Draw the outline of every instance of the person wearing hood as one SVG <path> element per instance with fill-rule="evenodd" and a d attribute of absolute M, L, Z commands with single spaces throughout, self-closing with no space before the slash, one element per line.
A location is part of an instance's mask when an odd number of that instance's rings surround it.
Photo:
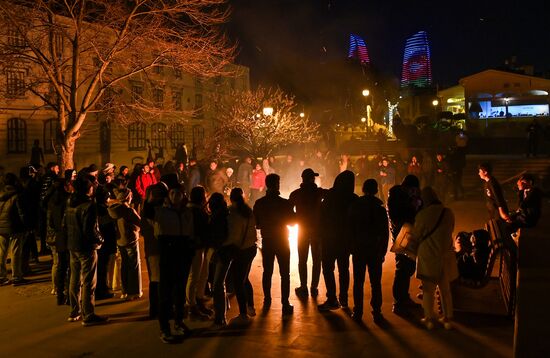
<path fill-rule="evenodd" d="M 7 173 L 4 178 L 4 182 L 5 186 L 0 194 L 0 285 L 11 283 L 15 285 L 26 283 L 28 281 L 23 278 L 22 259 L 23 248 L 26 235 L 26 226 L 25 224 L 27 220 L 17 177 L 12 173 Z M 12 281 L 8 280 L 7 275 L 6 262 L 9 251 L 11 251 Z"/>
<path fill-rule="evenodd" d="M 287 226 L 296 224 L 292 205 L 288 200 L 281 197 L 279 192 L 280 186 L 280 177 L 276 174 L 271 174 L 266 177 L 266 196 L 257 200 L 254 206 L 253 211 L 256 223 L 256 227 L 260 229 L 262 240 L 263 271 L 262 282 L 264 297 L 264 312 L 270 308 L 272 300 L 271 295 L 271 283 L 273 272 L 275 256 L 277 258 L 281 279 L 281 295 L 282 311 L 283 315 L 289 315 L 293 313 L 293 306 L 289 303 L 290 283 L 290 247 L 288 237 L 288 230 Z"/>
<path fill-rule="evenodd" d="M 312 297 L 318 296 L 318 288 L 321 270 L 321 244 L 319 236 L 319 222 L 321 206 L 323 200 L 326 194 L 326 190 L 320 188 L 314 183 L 319 174 L 314 172 L 311 168 L 307 168 L 301 173 L 302 181 L 300 188 L 293 191 L 290 195 L 289 200 L 291 204 L 295 209 L 297 221 L 299 226 L 298 233 L 298 252 L 299 258 L 298 267 L 300 279 L 300 286 L 295 289 L 296 296 L 303 298 L 308 296 L 307 264 L 310 247 L 313 261 L 310 291 Z"/>
<path fill-rule="evenodd" d="M 348 219 L 348 211 L 352 203 L 358 198 L 354 192 L 355 186 L 355 174 L 351 171 L 345 170 L 336 177 L 333 186 L 329 191 L 321 206 L 321 223 L 320 227 L 321 237 L 322 259 L 322 269 L 327 291 L 327 301 L 317 307 L 321 311 L 325 311 L 337 309 L 341 306 L 347 309 L 348 305 L 349 271 L 350 239 L 350 230 Z M 338 300 L 336 296 L 336 285 L 334 273 L 335 265 L 336 261 L 338 265 L 339 281 L 340 292 Z"/>
<path fill-rule="evenodd" d="M 349 210 L 349 215 L 351 234 L 351 249 L 353 265 L 353 275 L 354 279 L 353 286 L 354 306 L 352 318 L 357 321 L 361 321 L 363 313 L 363 299 L 365 275 L 368 268 L 371 291 L 371 300 L 372 314 L 375 322 L 382 322 L 383 318 L 381 311 L 382 301 L 382 289 L 381 285 L 382 267 L 387 250 L 389 237 L 388 217 L 382 201 L 375 196 L 378 191 L 378 184 L 375 179 L 369 179 L 364 182 L 362 190 L 364 194 L 352 204 Z"/>
<path fill-rule="evenodd" d="M 141 265 L 138 245 L 141 219 L 137 212 L 130 206 L 132 199 L 132 192 L 128 188 L 117 192 L 116 199 L 108 208 L 108 213 L 116 222 L 118 230 L 117 246 L 121 256 L 121 272 L 122 294 L 121 298 L 127 300 L 132 300 L 140 298 L 142 294 L 141 271 Z"/>
<path fill-rule="evenodd" d="M 407 175 L 400 185 L 396 185 L 390 189 L 387 206 L 390 223 L 390 229 L 393 239 L 397 238 L 402 227 L 405 223 L 414 224 L 416 214 L 422 208 L 422 202 L 419 188 L 420 184 L 418 178 L 413 175 Z M 416 261 L 403 254 L 395 254 L 396 268 L 392 290 L 394 299 L 393 312 L 397 314 L 407 314 L 412 309 L 420 308 L 420 305 L 412 300 L 409 293 L 410 281 L 416 270 Z"/>
<path fill-rule="evenodd" d="M 70 196 L 63 220 L 63 225 L 66 231 L 67 239 L 67 247 L 70 253 L 70 269 L 71 273 L 69 286 L 71 311 L 68 322 L 76 322 L 83 316 L 82 324 L 86 326 L 104 323 L 109 319 L 94 314 L 98 256 L 97 251 L 103 243 L 103 239 L 99 230 L 97 207 L 93 200 L 95 186 L 88 176 L 81 176 L 76 179 L 74 183 L 75 192 Z"/>
<path fill-rule="evenodd" d="M 421 321 L 427 329 L 432 329 L 434 325 L 433 321 L 435 317 L 434 310 L 434 303 L 435 291 L 438 287 L 441 295 L 443 315 L 439 320 L 447 330 L 452 328 L 451 322 L 453 311 L 450 283 L 458 277 L 458 271 L 452 236 L 455 222 L 453 213 L 450 209 L 443 206 L 433 188 L 427 186 L 421 192 L 424 207 L 417 215 L 414 223 L 413 234 L 419 241 L 417 256 L 417 277 L 422 281 L 424 317 Z"/>

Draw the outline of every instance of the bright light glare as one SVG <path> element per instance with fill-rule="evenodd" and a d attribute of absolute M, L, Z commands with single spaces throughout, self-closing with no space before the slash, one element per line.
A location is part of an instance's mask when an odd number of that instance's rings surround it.
<path fill-rule="evenodd" d="M 366 97 L 369 96 L 370 92 L 368 89 L 364 89 L 362 92 L 362 95 Z"/>
<path fill-rule="evenodd" d="M 368 120 L 364 117 L 362 117 L 361 120 L 362 123 L 364 123 Z"/>
<path fill-rule="evenodd" d="M 273 108 L 271 107 L 267 107 L 263 108 L 263 114 L 266 116 L 271 116 L 273 113 Z"/>
<path fill-rule="evenodd" d="M 437 106 L 439 103 L 439 101 L 437 100 L 433 100 L 432 103 L 433 106 Z"/>
<path fill-rule="evenodd" d="M 298 233 L 299 227 L 298 229 L 298 224 L 293 225 L 295 226 L 290 226 L 286 225 L 289 231 L 289 241 L 290 245 L 291 255 L 297 257 L 297 247 Z"/>
<path fill-rule="evenodd" d="M 298 115 L 302 118 L 306 117 L 305 116 L 305 113 L 303 112 L 302 112 Z"/>

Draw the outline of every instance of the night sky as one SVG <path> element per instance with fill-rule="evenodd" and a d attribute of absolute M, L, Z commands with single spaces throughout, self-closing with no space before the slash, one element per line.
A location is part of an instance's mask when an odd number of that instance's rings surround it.
<path fill-rule="evenodd" d="M 417 31 L 424 30 L 428 32 L 431 49 L 434 83 L 443 88 L 457 83 L 459 78 L 486 69 L 502 66 L 506 58 L 516 54 L 518 63 L 534 65 L 537 72 L 550 71 L 550 4 L 546 5 L 544 1 L 494 1 L 488 0 L 451 2 L 447 1 L 342 0 L 230 0 L 233 10 L 229 31 L 231 37 L 239 43 L 237 62 L 250 67 L 252 83 L 275 84 L 298 94 L 307 90 L 308 83 L 315 74 L 307 70 L 346 57 L 349 34 L 355 33 L 363 37 L 367 45 L 372 64 L 378 70 L 399 78 L 405 40 Z"/>

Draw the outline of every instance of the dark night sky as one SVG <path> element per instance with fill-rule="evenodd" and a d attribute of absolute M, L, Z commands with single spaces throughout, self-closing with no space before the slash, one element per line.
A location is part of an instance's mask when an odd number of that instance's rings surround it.
<path fill-rule="evenodd" d="M 450 1 L 342 0 L 230 0 L 233 9 L 232 20 L 229 27 L 232 38 L 238 41 L 240 51 L 236 62 L 250 66 L 252 83 L 277 84 L 291 91 L 301 92 L 309 79 L 304 70 L 312 65 L 346 57 L 349 33 L 356 33 L 365 39 L 372 64 L 379 70 L 400 77 L 405 39 L 421 29 L 428 32 L 431 49 L 434 82 L 442 87 L 456 84 L 459 78 L 486 69 L 501 66 L 506 58 L 516 54 L 519 64 L 535 64 L 535 70 L 540 72 L 550 70 L 550 4 L 546 5 L 544 1 L 521 0 L 500 0 L 456 1 L 449 5 Z M 324 46 L 328 52 L 321 51 Z"/>

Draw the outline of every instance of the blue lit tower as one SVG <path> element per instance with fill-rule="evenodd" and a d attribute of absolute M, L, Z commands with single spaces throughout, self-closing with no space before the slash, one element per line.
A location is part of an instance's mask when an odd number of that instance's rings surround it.
<path fill-rule="evenodd" d="M 354 34 L 350 34 L 348 58 L 352 59 L 357 59 L 363 65 L 369 64 L 370 60 L 365 42 L 362 38 Z"/>
<path fill-rule="evenodd" d="M 404 53 L 402 73 L 401 83 L 401 87 L 404 88 L 410 87 L 423 88 L 431 87 L 432 83 L 432 77 L 430 52 L 427 35 L 426 31 L 419 31 L 407 40 Z"/>

